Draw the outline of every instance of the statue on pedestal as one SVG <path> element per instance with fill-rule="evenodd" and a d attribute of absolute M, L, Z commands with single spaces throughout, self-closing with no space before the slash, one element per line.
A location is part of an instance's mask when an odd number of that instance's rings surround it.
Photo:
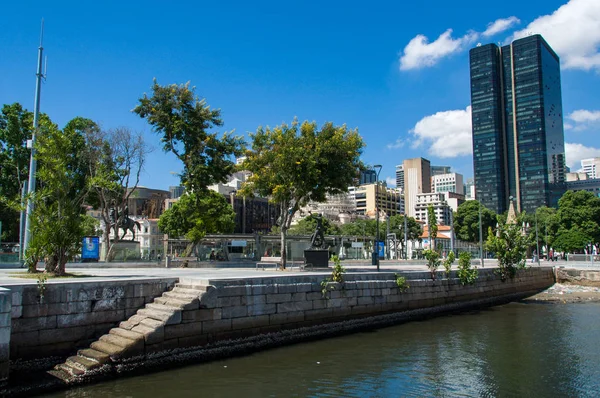
<path fill-rule="evenodd" d="M 135 226 L 138 230 L 142 230 L 139 222 L 129 218 L 128 209 L 127 205 L 120 213 L 116 207 L 112 207 L 109 212 L 110 224 L 109 228 L 114 229 L 116 237 L 118 238 L 119 232 L 118 234 L 119 229 L 123 229 L 123 234 L 119 240 L 123 240 L 123 239 L 127 232 L 127 230 L 131 231 L 132 235 L 132 241 L 136 240 L 135 239 Z"/>

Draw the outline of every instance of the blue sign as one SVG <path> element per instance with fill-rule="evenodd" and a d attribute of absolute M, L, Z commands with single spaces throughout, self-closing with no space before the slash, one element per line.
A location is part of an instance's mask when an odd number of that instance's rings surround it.
<path fill-rule="evenodd" d="M 82 255 L 82 260 L 88 259 L 86 260 L 99 260 L 99 236 L 88 236 L 83 238 Z"/>
<path fill-rule="evenodd" d="M 378 241 L 377 244 L 378 250 L 378 254 L 379 258 L 385 258 L 385 242 L 381 241 Z"/>

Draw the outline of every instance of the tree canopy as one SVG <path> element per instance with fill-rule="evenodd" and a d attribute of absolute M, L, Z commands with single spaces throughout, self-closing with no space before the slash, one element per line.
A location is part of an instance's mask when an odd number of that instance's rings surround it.
<path fill-rule="evenodd" d="M 222 126 L 221 111 L 217 109 L 211 109 L 205 99 L 199 99 L 195 94 L 195 87 L 190 88 L 189 83 L 182 85 L 173 84 L 164 86 L 159 85 L 155 79 L 153 83 L 151 96 L 144 94 L 133 111 L 148 122 L 156 133 L 160 135 L 164 151 L 173 153 L 183 162 L 184 168 L 180 176 L 182 185 L 190 192 L 206 189 L 207 186 L 219 182 L 225 182 L 228 176 L 234 172 L 235 166 L 231 157 L 241 155 L 243 148 L 243 139 L 225 132 L 220 138 L 217 133 L 210 132 L 213 128 Z"/>
<path fill-rule="evenodd" d="M 320 129 L 315 122 L 299 122 L 295 119 L 290 125 L 283 124 L 274 128 L 259 128 L 255 133 L 251 134 L 252 148 L 246 152 L 246 158 L 240 168 L 252 172 L 242 189 L 242 194 L 250 196 L 256 194 L 266 197 L 280 206 L 280 220 L 283 267 L 285 267 L 285 238 L 293 217 L 296 212 L 310 201 L 325 202 L 327 194 L 338 194 L 347 192 L 348 187 L 354 184 L 362 165 L 360 158 L 364 144 L 357 130 L 351 130 L 344 126 L 336 126 L 328 121 Z"/>
<path fill-rule="evenodd" d="M 317 224 L 317 220 L 311 215 L 299 220 L 297 224 L 291 226 L 289 230 L 289 234 L 294 235 L 310 235 L 315 232 Z M 322 220 L 323 231 L 325 235 L 339 235 L 341 231 L 339 227 L 324 217 Z"/>
<path fill-rule="evenodd" d="M 556 237 L 553 243 L 555 247 L 568 252 L 581 252 L 587 243 L 600 243 L 600 199 L 587 191 L 567 191 L 559 201 L 559 207 L 556 213 L 558 228 L 556 232 Z"/>
<path fill-rule="evenodd" d="M 207 190 L 205 191 L 184 194 L 171 208 L 166 210 L 160 217 L 158 225 L 161 230 L 173 237 L 184 237 L 191 242 L 183 256 L 189 256 L 195 245 L 201 241 L 207 233 L 229 233 L 233 232 L 235 225 L 235 213 L 230 205 L 222 195 L 213 191 Z"/>
<path fill-rule="evenodd" d="M 471 242 L 479 242 L 479 210 L 480 202 L 472 200 L 463 203 L 459 206 L 453 217 L 453 225 L 456 237 L 462 241 Z M 498 219 L 495 213 L 481 205 L 482 223 L 482 227 L 483 241 L 487 240 L 488 228 L 495 228 Z"/>

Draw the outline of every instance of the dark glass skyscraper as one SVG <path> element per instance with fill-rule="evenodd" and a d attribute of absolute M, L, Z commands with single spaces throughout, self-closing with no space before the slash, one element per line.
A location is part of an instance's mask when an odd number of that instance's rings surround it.
<path fill-rule="evenodd" d="M 509 198 L 513 196 L 517 210 L 531 212 L 541 206 L 555 206 L 565 190 L 565 169 L 563 124 L 559 58 L 539 34 L 513 41 L 510 45 L 500 47 L 490 44 L 473 48 L 470 52 L 471 93 L 474 165 L 476 196 L 485 206 L 500 214 L 508 208 Z"/>

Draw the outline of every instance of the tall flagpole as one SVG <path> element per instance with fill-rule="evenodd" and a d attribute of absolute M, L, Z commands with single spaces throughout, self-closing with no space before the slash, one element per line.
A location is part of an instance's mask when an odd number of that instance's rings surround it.
<path fill-rule="evenodd" d="M 38 128 L 39 120 L 41 85 L 42 79 L 44 76 L 42 72 L 43 48 L 43 34 L 44 22 L 42 18 L 40 40 L 40 44 L 38 50 L 38 64 L 36 76 L 36 87 L 34 107 L 34 116 L 32 137 L 30 143 L 31 151 L 28 184 L 28 194 L 29 194 L 26 211 L 25 230 L 25 236 L 23 246 L 23 252 L 26 256 L 26 252 L 29 247 L 31 239 L 31 218 L 34 207 L 33 198 L 35 194 L 36 176 L 37 163 L 35 156 L 35 151 L 36 137 Z"/>

